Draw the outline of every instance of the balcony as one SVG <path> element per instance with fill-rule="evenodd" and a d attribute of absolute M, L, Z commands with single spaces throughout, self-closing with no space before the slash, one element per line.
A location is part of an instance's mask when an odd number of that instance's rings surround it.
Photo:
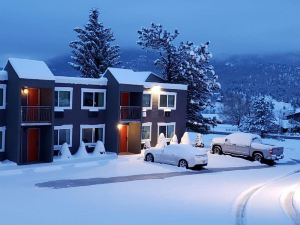
<path fill-rule="evenodd" d="M 27 124 L 51 124 L 52 120 L 52 107 L 48 106 L 22 106 L 21 109 L 21 118 L 23 125 L 24 123 Z"/>
<path fill-rule="evenodd" d="M 132 121 L 141 120 L 141 116 L 142 108 L 139 106 L 120 106 L 120 120 L 127 121 Z"/>

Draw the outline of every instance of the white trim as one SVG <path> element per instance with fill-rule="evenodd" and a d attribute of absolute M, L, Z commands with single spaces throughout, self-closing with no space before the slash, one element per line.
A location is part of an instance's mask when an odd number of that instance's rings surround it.
<path fill-rule="evenodd" d="M 21 126 L 44 126 L 51 125 L 51 123 L 21 123 Z"/>
<path fill-rule="evenodd" d="M 164 83 L 160 83 L 148 82 L 144 82 L 144 88 L 151 88 L 155 86 L 159 86 L 164 89 L 183 90 L 187 90 L 188 86 L 183 84 L 178 84 Z"/>
<path fill-rule="evenodd" d="M 85 88 L 81 88 L 81 109 L 84 110 L 96 111 L 97 110 L 106 109 L 106 89 L 93 89 Z M 101 107 L 87 106 L 83 106 L 83 93 L 93 93 L 93 98 L 95 97 L 94 93 L 103 93 L 104 95 L 104 97 L 103 106 Z"/>
<path fill-rule="evenodd" d="M 73 125 L 62 125 L 58 126 L 54 126 L 54 130 L 64 130 L 62 129 L 66 130 L 70 130 L 70 143 L 67 145 L 70 147 L 72 147 L 72 143 L 73 131 Z M 54 149 L 57 150 L 62 146 L 60 145 L 54 145 Z M 59 142 L 59 131 L 58 133 L 58 144 Z"/>
<path fill-rule="evenodd" d="M 95 125 L 80 125 L 80 142 L 83 141 L 82 138 L 82 129 L 90 128 L 94 129 L 97 128 L 102 128 L 103 130 L 103 138 L 102 142 L 105 143 L 105 124 L 97 124 Z M 96 142 L 91 142 L 93 143 L 85 143 L 86 146 L 93 147 L 96 145 Z M 93 134 L 92 134 L 94 137 L 94 130 L 93 130 Z"/>
<path fill-rule="evenodd" d="M 71 87 L 55 87 L 55 92 L 58 92 L 58 106 L 55 106 L 54 111 L 63 111 L 67 109 L 72 109 L 73 101 L 73 88 Z M 70 92 L 70 106 L 65 106 L 63 107 L 59 106 L 59 92 L 62 92 L 60 91 Z"/>
<path fill-rule="evenodd" d="M 142 107 L 143 111 L 148 110 L 152 110 L 152 100 L 153 100 L 151 91 L 150 90 L 148 91 L 143 91 L 143 95 L 146 94 L 150 94 L 150 107 Z"/>
<path fill-rule="evenodd" d="M 3 89 L 3 105 L 1 106 L 0 104 L 0 109 L 5 109 L 6 107 L 6 84 L 0 84 L 0 89 Z"/>
<path fill-rule="evenodd" d="M 161 110 L 166 110 L 164 109 L 171 110 L 176 110 L 177 98 L 177 93 L 175 92 L 168 92 L 162 91 L 159 93 L 158 102 L 158 109 Z M 169 97 L 168 96 L 173 95 L 174 97 L 174 107 L 160 107 L 160 101 L 161 95 L 167 95 L 167 105 L 168 105 L 168 101 Z"/>
<path fill-rule="evenodd" d="M 157 122 L 157 130 L 158 136 L 157 136 L 158 138 L 160 134 L 159 133 L 159 127 L 162 126 L 166 126 L 166 127 L 169 125 L 174 125 L 174 134 L 176 134 L 176 122 L 171 122 L 167 123 L 163 122 L 159 122 L 158 124 Z M 169 141 L 173 138 L 171 137 L 172 138 L 167 138 L 166 136 L 166 140 Z M 167 133 L 167 128 L 166 129 L 166 135 Z"/>
<path fill-rule="evenodd" d="M 103 77 L 99 78 L 89 78 L 77 77 L 59 76 L 55 76 L 55 83 L 73 84 L 93 85 L 101 85 L 106 86 L 107 84 L 107 79 Z"/>
<path fill-rule="evenodd" d="M 150 138 L 148 139 L 141 139 L 141 143 L 145 143 L 145 141 L 151 141 L 152 137 L 152 122 L 145 122 L 147 123 L 142 123 L 142 127 L 145 126 L 150 126 Z"/>
<path fill-rule="evenodd" d="M 5 152 L 5 137 L 6 127 L 2 126 L 4 127 L 0 127 L 0 131 L 2 132 L 2 149 L 1 147 L 0 152 Z"/>

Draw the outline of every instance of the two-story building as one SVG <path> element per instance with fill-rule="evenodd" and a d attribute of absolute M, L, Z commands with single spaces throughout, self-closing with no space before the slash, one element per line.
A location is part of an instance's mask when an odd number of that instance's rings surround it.
<path fill-rule="evenodd" d="M 122 153 L 140 153 L 145 141 L 150 141 L 152 146 L 156 144 L 158 135 L 163 132 L 169 141 L 175 133 L 180 137 L 185 133 L 186 113 L 186 101 L 187 89 L 186 85 L 166 83 L 163 79 L 151 72 L 136 72 L 126 69 L 109 68 L 99 79 L 93 78 L 54 76 L 46 64 L 40 60 L 15 59 L 9 59 L 3 71 L 0 71 L 0 160 L 8 159 L 21 164 L 52 161 L 55 150 L 59 150 L 62 143 L 67 143 L 72 153 L 76 153 L 82 140 L 90 153 L 98 140 L 103 142 L 107 151 Z"/>

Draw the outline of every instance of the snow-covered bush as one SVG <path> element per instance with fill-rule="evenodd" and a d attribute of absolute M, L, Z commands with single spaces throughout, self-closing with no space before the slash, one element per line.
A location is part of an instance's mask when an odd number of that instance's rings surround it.
<path fill-rule="evenodd" d="M 70 151 L 67 143 L 65 143 L 61 146 L 60 151 L 60 158 L 63 159 L 68 159 L 72 158 L 72 155 Z"/>
<path fill-rule="evenodd" d="M 175 133 L 170 142 L 170 144 L 178 144 L 178 139 L 176 134 Z"/>
<path fill-rule="evenodd" d="M 194 146 L 196 147 L 200 147 L 200 148 L 204 147 L 204 144 L 202 134 L 198 133 L 196 136 Z"/>
<path fill-rule="evenodd" d="M 75 155 L 77 158 L 83 158 L 88 157 L 88 155 L 85 144 L 86 143 L 82 142 L 81 141 L 80 146 L 78 150 Z"/>
<path fill-rule="evenodd" d="M 181 139 L 181 144 L 187 144 L 192 145 L 193 144 L 191 140 L 189 132 L 185 132 Z"/>
<path fill-rule="evenodd" d="M 98 140 L 95 147 L 93 152 L 92 155 L 95 156 L 99 156 L 100 154 L 104 154 L 106 152 L 105 149 L 104 145 L 102 141 Z"/>
<path fill-rule="evenodd" d="M 161 133 L 158 138 L 158 141 L 156 147 L 159 148 L 163 148 L 167 146 L 167 142 L 164 134 L 162 133 Z"/>
<path fill-rule="evenodd" d="M 148 149 L 151 148 L 151 145 L 149 140 L 146 140 L 144 144 L 144 149 Z"/>

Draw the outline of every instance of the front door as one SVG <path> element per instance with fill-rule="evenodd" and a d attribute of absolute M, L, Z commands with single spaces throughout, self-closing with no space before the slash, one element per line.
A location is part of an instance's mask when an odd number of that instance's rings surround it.
<path fill-rule="evenodd" d="M 119 142 L 119 151 L 120 153 L 127 152 L 128 152 L 128 125 L 122 125 L 120 129 Z"/>
<path fill-rule="evenodd" d="M 27 99 L 28 103 L 27 102 L 28 106 L 38 106 L 39 104 L 39 89 L 34 88 L 30 88 L 28 91 L 28 101 Z"/>
<path fill-rule="evenodd" d="M 40 136 L 40 130 L 37 128 L 30 128 L 28 129 L 27 142 L 27 156 L 28 162 L 33 162 L 38 161 L 39 157 L 39 148 L 40 142 L 39 144 Z"/>

